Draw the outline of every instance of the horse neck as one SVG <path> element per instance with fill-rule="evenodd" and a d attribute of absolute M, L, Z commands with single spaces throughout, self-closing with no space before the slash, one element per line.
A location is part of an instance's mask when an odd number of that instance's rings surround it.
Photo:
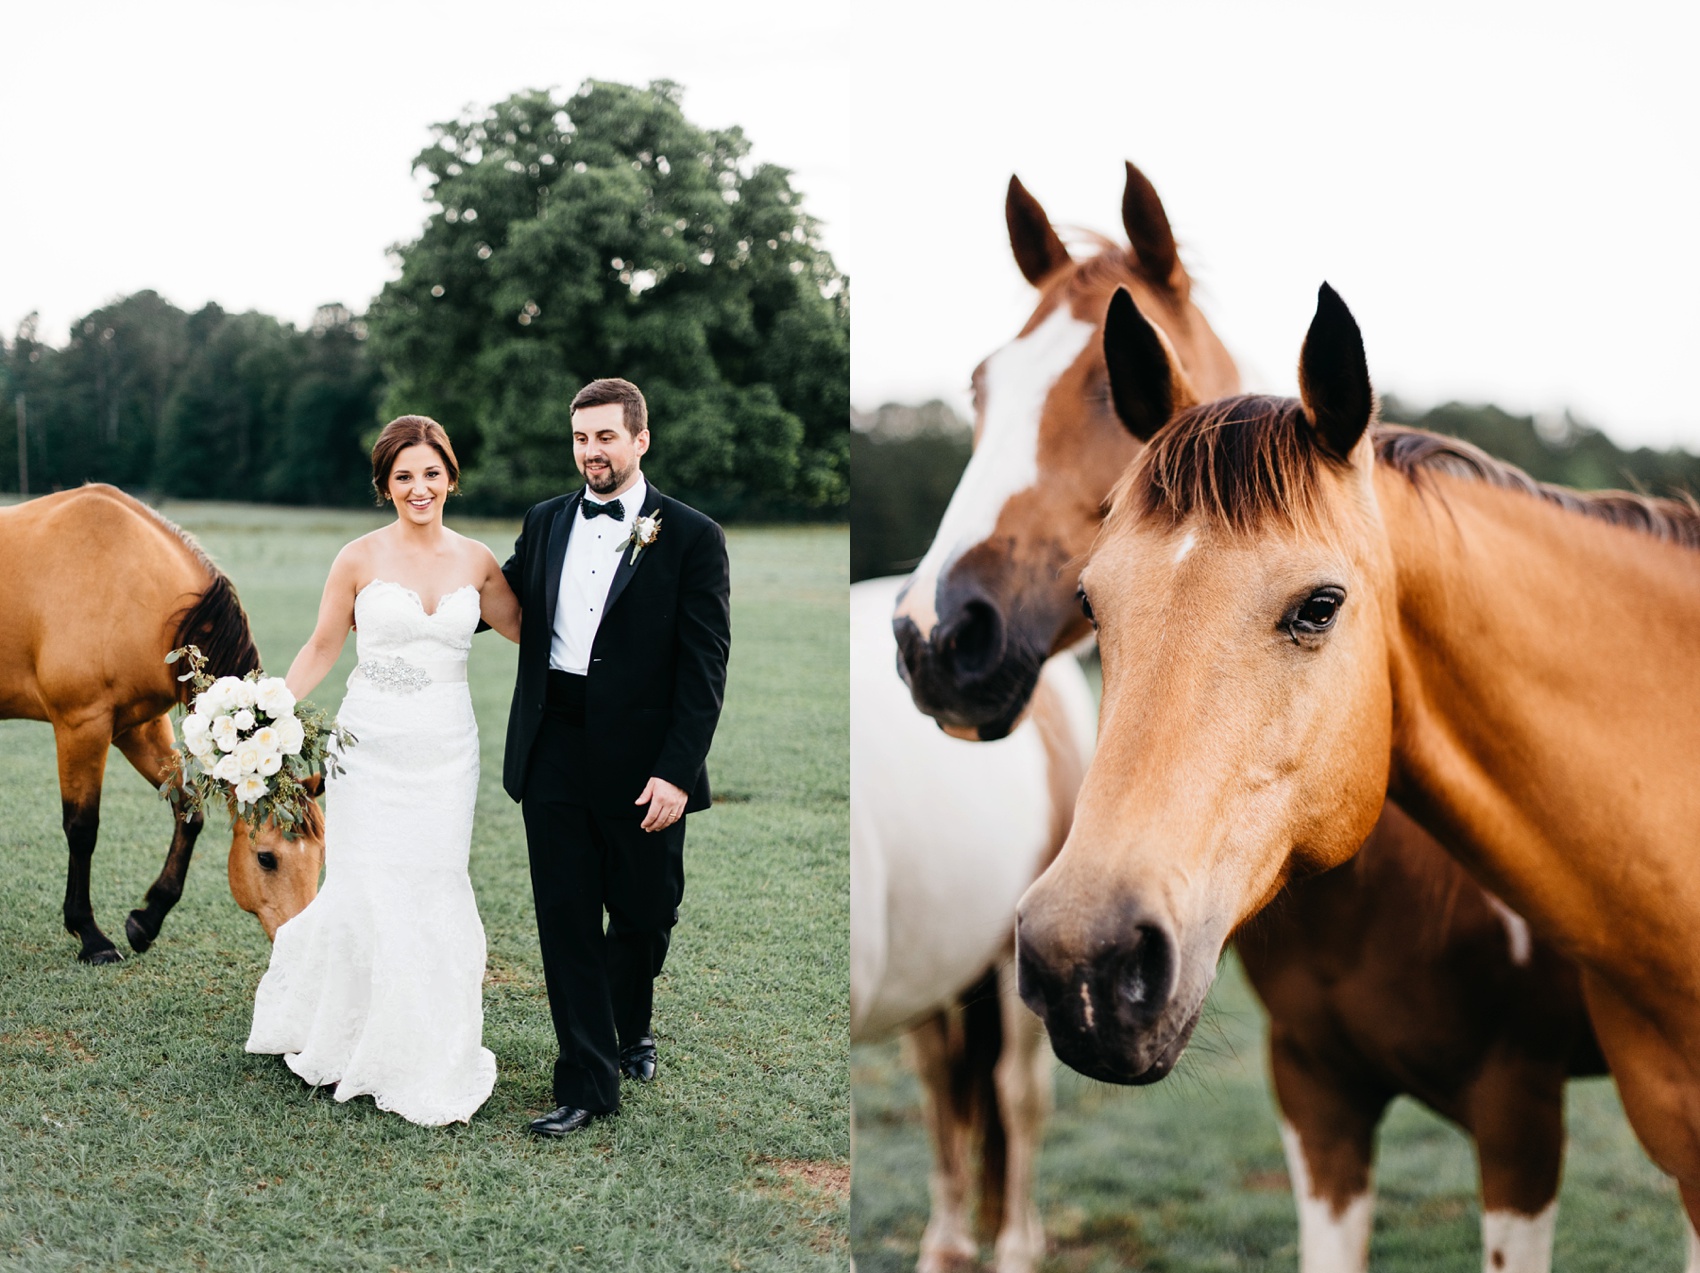
<path fill-rule="evenodd" d="M 1691 870 L 1693 828 L 1700 823 L 1700 788 L 1689 772 L 1700 740 L 1700 554 L 1518 493 L 1430 472 L 1421 493 L 1402 475 L 1382 468 L 1376 491 L 1392 549 L 1397 586 L 1389 649 L 1394 718 L 1391 792 L 1455 850 L 1484 882 L 1598 969 L 1621 965 L 1623 932 L 1647 933 L 1646 951 L 1667 951 L 1687 981 L 1700 979 L 1683 956 L 1700 913 L 1700 873 Z"/>

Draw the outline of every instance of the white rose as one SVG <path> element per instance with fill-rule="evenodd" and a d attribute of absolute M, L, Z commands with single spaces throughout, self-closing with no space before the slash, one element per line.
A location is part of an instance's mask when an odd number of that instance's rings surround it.
<path fill-rule="evenodd" d="M 236 728 L 240 731 L 247 731 L 252 729 L 256 723 L 256 719 L 252 711 L 243 708 L 236 712 L 232 718 Z"/>
<path fill-rule="evenodd" d="M 203 759 L 213 754 L 216 750 L 214 742 L 204 729 L 197 737 L 187 738 L 186 743 L 187 750 L 196 758 Z"/>
<path fill-rule="evenodd" d="M 279 750 L 285 755 L 298 755 L 304 742 L 304 729 L 299 719 L 291 715 L 278 720 L 276 727 L 279 743 Z"/>
<path fill-rule="evenodd" d="M 238 707 L 247 708 L 253 707 L 255 703 L 255 683 L 247 680 L 238 680 L 233 691 L 233 701 Z"/>
<path fill-rule="evenodd" d="M 239 763 L 234 755 L 223 755 L 212 767 L 212 773 L 215 778 L 221 781 L 234 784 L 243 776 Z"/>
<path fill-rule="evenodd" d="M 220 716 L 214 720 L 210 731 L 212 737 L 222 751 L 228 752 L 234 749 L 238 740 L 237 730 L 233 719 L 229 716 Z"/>
<path fill-rule="evenodd" d="M 227 676 L 218 678 L 205 694 L 213 696 L 212 700 L 215 706 L 214 715 L 226 711 L 229 707 L 241 705 L 239 701 L 240 688 L 244 683 L 239 678 Z"/>
<path fill-rule="evenodd" d="M 268 793 L 269 787 L 264 779 L 255 774 L 248 774 L 235 784 L 235 792 L 239 805 L 247 805 L 257 801 Z"/>
<path fill-rule="evenodd" d="M 236 760 L 242 773 L 247 774 L 254 773 L 258 769 L 262 755 L 261 750 L 250 741 L 241 744 L 231 754 Z"/>
<path fill-rule="evenodd" d="M 255 702 L 257 707 L 275 720 L 280 719 L 292 713 L 296 703 L 295 698 L 282 678 L 266 678 L 257 683 Z"/>
<path fill-rule="evenodd" d="M 282 757 L 276 751 L 262 753 L 260 758 L 257 771 L 261 776 L 269 777 L 279 772 L 282 764 Z"/>
<path fill-rule="evenodd" d="M 251 741 L 264 752 L 274 752 L 279 750 L 279 740 L 278 731 L 275 726 L 263 726 L 252 735 Z"/>
<path fill-rule="evenodd" d="M 198 738 L 204 738 L 209 734 L 210 723 L 207 718 L 199 715 L 191 714 L 183 719 L 183 735 L 186 741 L 192 741 Z"/>

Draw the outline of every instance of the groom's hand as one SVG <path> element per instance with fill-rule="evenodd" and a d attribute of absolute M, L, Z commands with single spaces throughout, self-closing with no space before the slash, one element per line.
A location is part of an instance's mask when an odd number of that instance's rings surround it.
<path fill-rule="evenodd" d="M 641 825 L 644 831 L 651 832 L 666 828 L 674 823 L 682 816 L 688 797 L 685 791 L 665 780 L 652 776 L 634 803 L 638 805 L 648 804 L 649 808 Z"/>

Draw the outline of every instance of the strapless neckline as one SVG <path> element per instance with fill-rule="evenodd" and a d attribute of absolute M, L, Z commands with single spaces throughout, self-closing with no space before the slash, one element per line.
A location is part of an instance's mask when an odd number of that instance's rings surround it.
<path fill-rule="evenodd" d="M 477 586 L 469 583 L 444 594 L 439 598 L 435 609 L 427 611 L 420 595 L 413 589 L 394 581 L 374 578 L 356 592 L 356 601 L 367 591 L 382 584 L 398 589 L 414 599 L 423 617 L 430 619 L 441 613 L 444 604 L 461 593 L 470 589 L 477 592 Z"/>

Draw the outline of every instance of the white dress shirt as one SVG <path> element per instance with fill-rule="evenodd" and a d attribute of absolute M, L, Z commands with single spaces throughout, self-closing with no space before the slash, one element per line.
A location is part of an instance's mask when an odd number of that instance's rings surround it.
<path fill-rule="evenodd" d="M 617 497 L 625 514 L 620 520 L 604 514 L 585 519 L 582 508 L 574 508 L 578 524 L 572 528 L 566 551 L 553 626 L 549 664 L 550 668 L 583 675 L 588 671 L 591 648 L 603 614 L 612 580 L 647 493 L 647 482 L 640 474 L 633 486 Z M 586 489 L 582 500 L 592 504 L 608 503 Z"/>

